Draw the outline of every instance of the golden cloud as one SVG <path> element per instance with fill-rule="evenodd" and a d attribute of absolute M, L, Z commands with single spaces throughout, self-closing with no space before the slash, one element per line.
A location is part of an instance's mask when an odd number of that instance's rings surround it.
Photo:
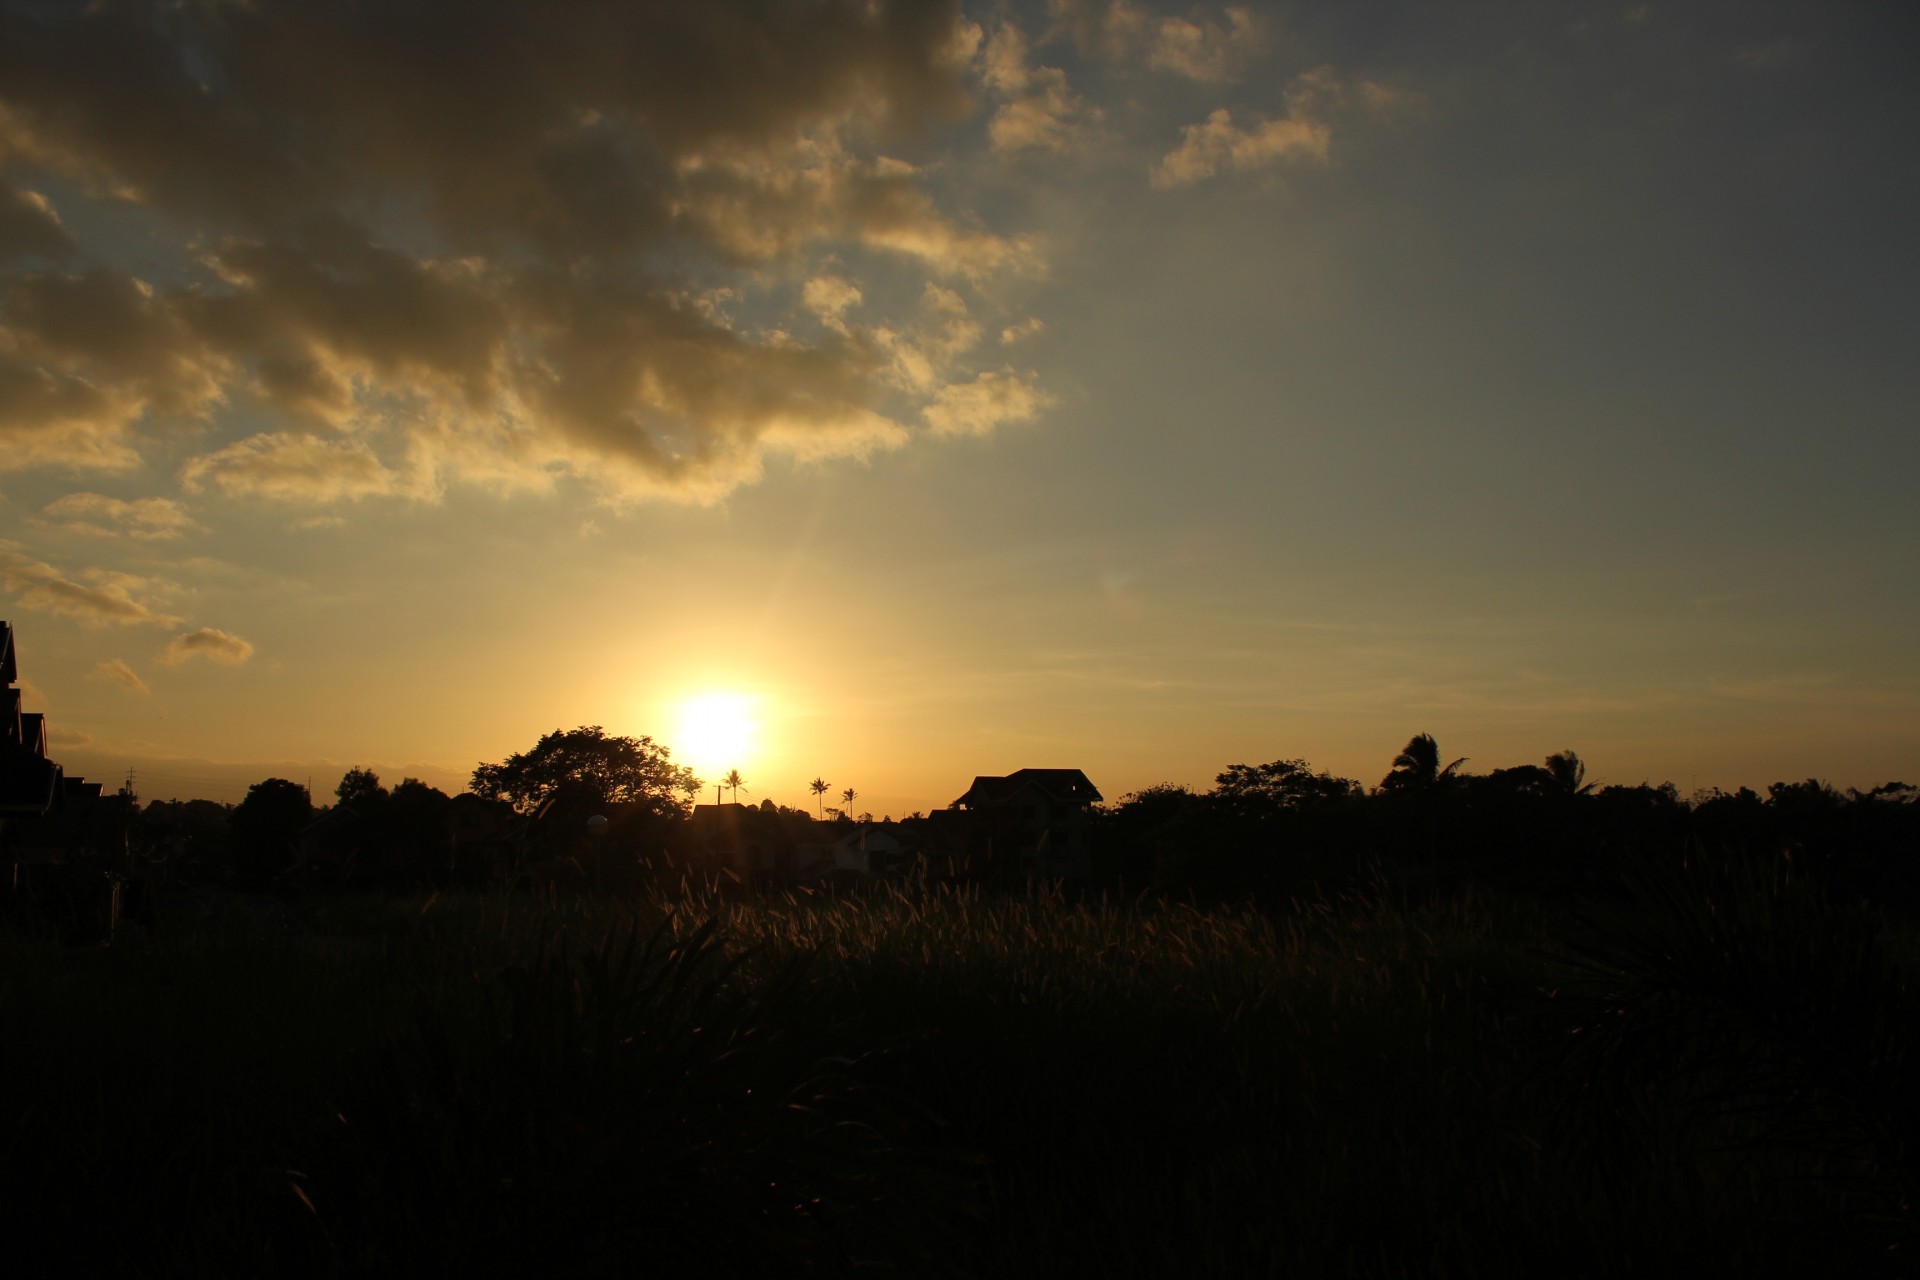
<path fill-rule="evenodd" d="M 1236 79 L 1251 59 L 1265 51 L 1265 23 L 1259 14 L 1244 6 L 1227 7 L 1219 18 L 1186 18 L 1174 16 L 1163 17 L 1154 30 L 1147 58 L 1150 68 L 1171 72 L 1200 82 L 1221 83 Z"/>
<path fill-rule="evenodd" d="M 990 92 L 1003 99 L 989 123 L 989 139 L 996 150 L 1004 152 L 1027 150 L 1065 150 L 1080 138 L 1079 120 L 1089 114 L 1087 106 L 1069 90 L 1065 72 L 1055 67 L 1029 66 L 1029 48 L 1023 33 L 1012 23 L 1002 23 L 987 43 L 982 56 L 981 79 Z"/>
<path fill-rule="evenodd" d="M 1010 369 L 984 372 L 968 383 L 951 385 L 943 389 L 923 415 L 936 432 L 946 435 L 986 435 L 1003 424 L 1029 421 L 1054 402 L 1052 397 L 1040 389 L 1032 372 L 1018 373 Z"/>
<path fill-rule="evenodd" d="M 95 672 L 120 684 L 132 692 L 143 696 L 150 695 L 150 689 L 132 668 L 122 658 L 96 663 Z"/>
<path fill-rule="evenodd" d="M 157 660 L 165 665 L 179 665 L 196 657 L 202 657 L 215 664 L 232 666 L 244 664 L 255 653 L 255 647 L 248 641 L 219 629 L 204 627 L 194 631 L 174 636 Z"/>
<path fill-rule="evenodd" d="M 1182 145 L 1162 158 L 1151 170 L 1152 185 L 1162 188 L 1190 185 L 1214 176 L 1220 169 L 1247 170 L 1269 166 L 1286 157 L 1325 161 L 1331 136 L 1328 126 L 1316 120 L 1290 115 L 1275 119 L 1255 118 L 1247 128 L 1237 127 L 1228 108 L 1215 109 L 1204 123 L 1184 127 Z"/>
<path fill-rule="evenodd" d="M 42 515 L 53 518 L 69 531 L 102 536 L 123 535 L 137 540 L 152 541 L 173 539 L 201 528 L 178 501 L 160 498 L 125 500 L 91 492 L 77 492 L 58 499 L 42 508 Z"/>
<path fill-rule="evenodd" d="M 16 543 L 0 541 L 0 580 L 21 607 L 78 620 L 89 627 L 150 625 L 169 629 L 180 625 L 181 619 L 158 610 L 140 596 L 166 593 L 172 584 L 96 568 L 81 571 L 82 582 L 74 580 L 47 563 L 33 559 Z"/>
<path fill-rule="evenodd" d="M 413 491 L 410 479 L 387 466 L 366 443 L 352 439 L 327 439 L 300 433 L 262 433 L 189 460 L 180 472 L 183 485 L 191 492 L 214 488 L 230 496 L 262 496 L 286 501 L 324 503 L 382 495 L 403 495 Z"/>
<path fill-rule="evenodd" d="M 908 297 L 927 278 L 998 297 L 985 283 L 1042 271 L 1042 247 L 937 199 L 927 174 L 886 149 L 970 110 L 982 36 L 953 3 L 777 0 L 752 6 L 579 4 L 560 22 L 533 1 L 476 7 L 445 3 L 441 20 L 414 23 L 263 0 L 171 10 L 164 23 L 140 7 L 0 14 L 0 170 L 57 174 L 93 197 L 130 205 L 177 255 L 157 286 L 104 266 L 68 275 L 45 269 L 74 235 L 34 192 L 0 188 L 0 253 L 41 267 L 0 281 L 0 467 L 59 465 L 133 469 L 169 422 L 213 435 L 180 473 L 188 490 L 320 504 L 383 495 L 432 500 L 451 482 L 535 488 L 577 474 L 615 498 L 658 495 L 707 500 L 757 476 L 767 450 L 803 457 L 855 456 L 912 439 L 902 424 L 978 375 L 951 334 L 910 386 L 881 340 L 846 324 L 863 297 L 839 262 L 888 277 L 869 297 Z M 1009 144 L 1035 145 L 1071 105 L 1057 72 L 1021 68 L 1032 112 L 997 126 Z"/>

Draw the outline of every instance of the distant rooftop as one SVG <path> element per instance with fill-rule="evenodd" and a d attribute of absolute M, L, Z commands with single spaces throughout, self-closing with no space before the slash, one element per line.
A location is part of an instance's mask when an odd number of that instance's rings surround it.
<path fill-rule="evenodd" d="M 1031 787 L 1053 802 L 1067 804 L 1092 804 L 1101 802 L 1103 797 L 1083 772 L 1077 769 L 1040 769 L 1026 768 L 1004 776 L 976 776 L 967 792 L 953 802 L 954 807 L 976 808 L 1011 801 Z"/>

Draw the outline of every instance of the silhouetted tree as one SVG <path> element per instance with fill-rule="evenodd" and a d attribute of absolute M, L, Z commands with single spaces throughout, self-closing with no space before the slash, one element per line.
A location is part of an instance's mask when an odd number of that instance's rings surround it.
<path fill-rule="evenodd" d="M 507 801 L 526 814 L 562 793 L 580 804 L 636 803 L 657 816 L 684 816 L 701 785 L 689 769 L 671 763 L 669 750 L 647 737 L 608 736 L 600 725 L 545 734 L 529 752 L 515 754 L 499 764 L 482 764 L 475 768 L 470 785 L 475 794 Z"/>
<path fill-rule="evenodd" d="M 1575 752 L 1567 750 L 1546 757 L 1544 768 L 1549 793 L 1565 796 L 1585 796 L 1593 790 L 1593 784 L 1585 782 L 1586 767 Z"/>
<path fill-rule="evenodd" d="M 387 803 L 386 819 L 399 851 L 409 856 L 404 861 L 415 861 L 429 856 L 441 845 L 441 833 L 438 826 L 440 817 L 451 799 L 446 793 L 416 778 L 408 777 L 393 788 Z"/>
<path fill-rule="evenodd" d="M 842 814 L 851 817 L 851 807 L 858 794 L 856 790 L 850 787 L 840 793 L 843 803 Z"/>
<path fill-rule="evenodd" d="M 817 806 L 822 818 L 824 817 L 823 798 L 832 785 L 822 778 L 817 776 L 810 784 L 810 790 L 816 797 Z"/>
<path fill-rule="evenodd" d="M 378 775 L 371 770 L 355 766 L 347 770 L 334 791 L 340 804 L 364 813 L 370 814 L 389 798 L 387 790 L 382 786 Z"/>
<path fill-rule="evenodd" d="M 1460 766 L 1466 762 L 1466 757 L 1459 758 L 1442 768 L 1439 763 L 1440 755 L 1436 740 L 1431 735 L 1423 733 L 1412 738 L 1394 760 L 1390 772 L 1380 783 L 1380 790 L 1391 793 L 1424 793 L 1453 781 Z"/>
<path fill-rule="evenodd" d="M 1350 800 L 1362 792 L 1356 781 L 1336 777 L 1324 771 L 1316 773 L 1308 762 L 1301 758 L 1256 765 L 1235 764 L 1216 777 L 1215 795 L 1232 810 L 1246 816 L 1256 816 L 1300 809 L 1325 802 Z"/>
<path fill-rule="evenodd" d="M 737 768 L 730 770 L 720 781 L 720 785 L 726 787 L 732 794 L 736 802 L 738 793 L 744 787 L 744 781 Z"/>
<path fill-rule="evenodd" d="M 291 862 L 293 840 L 312 817 L 312 807 L 307 790 L 299 784 L 283 778 L 269 778 L 250 787 L 244 799 L 233 811 L 230 818 L 236 872 L 244 881 L 261 882 L 283 869 Z"/>

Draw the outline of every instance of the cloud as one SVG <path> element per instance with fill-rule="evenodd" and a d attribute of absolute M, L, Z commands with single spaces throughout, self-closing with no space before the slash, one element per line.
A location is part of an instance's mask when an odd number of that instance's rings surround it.
<path fill-rule="evenodd" d="M 1144 7 L 1129 0 L 1050 0 L 1049 7 L 1055 27 L 1066 32 L 1081 50 L 1093 52 L 1115 61 L 1134 56 L 1147 41 L 1154 27 L 1152 17 Z"/>
<path fill-rule="evenodd" d="M 234 497 L 257 496 L 292 502 L 319 503 L 356 500 L 370 496 L 406 495 L 414 490 L 414 481 L 387 466 L 366 443 L 352 439 L 328 439 L 300 433 L 262 433 L 189 460 L 181 470 L 181 482 L 191 493 L 213 488 Z"/>
<path fill-rule="evenodd" d="M 1149 67 L 1208 83 L 1224 83 L 1237 78 L 1251 60 L 1264 53 L 1266 45 L 1265 22 L 1248 7 L 1228 7 L 1220 19 L 1194 19 L 1168 15 L 1156 26 L 1147 56 Z"/>
<path fill-rule="evenodd" d="M 972 382 L 946 387 L 924 413 L 925 420 L 940 435 L 987 435 L 1002 424 L 1029 421 L 1053 403 L 1053 398 L 1038 388 L 1033 373 L 1022 374 L 1009 370 L 981 372 Z"/>
<path fill-rule="evenodd" d="M 96 568 L 83 569 L 80 582 L 67 577 L 52 566 L 27 556 L 16 543 L 0 541 L 0 580 L 21 607 L 75 619 L 90 627 L 147 625 L 168 628 L 178 627 L 182 619 L 159 611 L 139 596 L 166 593 L 172 584 Z"/>
<path fill-rule="evenodd" d="M 1335 120 L 1345 125 L 1363 119 L 1389 118 L 1424 105 L 1422 94 L 1371 80 L 1348 78 L 1325 65 L 1295 76 L 1286 86 L 1284 115 L 1249 114 L 1240 125 L 1229 108 L 1215 109 L 1203 123 L 1183 127 L 1181 145 L 1150 168 L 1152 185 L 1163 188 L 1191 185 L 1226 171 L 1250 172 L 1286 161 L 1324 163 L 1329 157 Z"/>
<path fill-rule="evenodd" d="M 1255 118 L 1246 129 L 1235 125 L 1230 110 L 1223 108 L 1213 111 L 1203 124 L 1184 126 L 1182 145 L 1162 158 L 1151 170 L 1151 184 L 1160 189 L 1194 184 L 1215 175 L 1220 169 L 1247 170 L 1269 166 L 1287 157 L 1325 161 L 1331 134 L 1325 123 L 1290 115 L 1276 119 Z"/>
<path fill-rule="evenodd" d="M 803 289 L 803 305 L 831 328 L 844 332 L 843 313 L 862 301 L 863 296 L 859 288 L 851 282 L 839 276 L 824 274 L 808 279 Z"/>
<path fill-rule="evenodd" d="M 245 663 L 255 653 L 255 647 L 249 642 L 239 637 L 217 629 L 204 627 L 194 631 L 174 636 L 158 659 L 164 665 L 179 665 L 197 656 L 221 665 L 237 666 Z"/>
<path fill-rule="evenodd" d="M 223 398 L 223 382 L 232 374 L 228 361 L 192 329 L 177 298 L 159 293 L 137 277 L 104 268 L 73 275 L 31 273 L 12 278 L 0 295 L 0 444 L 0 471 L 54 463 L 123 471 L 140 465 L 132 434 L 142 420 L 199 420 Z"/>
<path fill-rule="evenodd" d="M 150 694 L 150 689 L 145 683 L 123 659 L 114 659 L 96 664 L 95 671 L 102 676 L 116 681 L 132 692 L 144 696 Z"/>
<path fill-rule="evenodd" d="M 982 56 L 981 79 L 986 88 L 1002 101 L 989 122 L 989 139 L 997 152 L 1032 150 L 1063 151 L 1079 140 L 1081 130 L 1077 120 L 1089 114 L 1087 106 L 1069 90 L 1065 72 L 1055 67 L 1029 66 L 1029 47 L 1023 32 L 1011 23 L 1002 23 L 987 42 Z"/>
<path fill-rule="evenodd" d="M 1017 230 L 987 225 L 932 170 L 894 153 L 975 109 L 983 34 L 951 3 L 768 0 L 688 6 L 581 3 L 559 19 L 531 0 L 476 7 L 424 0 L 397 23 L 379 6 L 323 13 L 283 0 L 247 4 L 0 11 L 0 222 L 0 251 L 41 267 L 0 281 L 0 469 L 54 465 L 133 470 L 181 432 L 207 436 L 181 474 L 189 487 L 257 500 L 336 503 L 382 494 L 432 501 L 453 483 L 538 489 L 573 475 L 616 499 L 655 495 L 705 501 L 759 475 L 764 455 L 851 456 L 912 441 L 903 424 L 981 371 L 958 360 L 931 382 L 904 385 L 885 346 L 847 322 L 931 281 L 1001 299 L 1006 284 L 1044 272 L 1044 246 Z M 88 223 L 19 188 L 23 174 L 49 174 L 148 232 L 165 261 L 146 281 L 104 266 L 65 275 L 45 269 Z M 989 127 L 1008 150 L 1058 145 L 1077 106 L 1057 69 L 1025 67 L 1023 89 L 1001 100 Z M 848 277 L 856 268 L 865 297 L 836 300 L 806 282 Z M 905 328 L 913 317 L 872 315 L 874 327 Z M 110 260 L 80 237 L 81 261 Z"/>
<path fill-rule="evenodd" d="M 1000 334 L 1000 342 L 1004 345 L 1012 345 L 1045 332 L 1047 327 L 1043 321 L 1037 317 L 1028 317 L 1018 323 L 1004 327 Z"/>
<path fill-rule="evenodd" d="M 69 531 L 101 536 L 123 535 L 142 541 L 168 540 L 201 528 L 178 501 L 160 498 L 123 500 L 92 492 L 77 492 L 58 499 L 42 508 L 42 515 L 53 518 Z"/>
<path fill-rule="evenodd" d="M 73 251 L 74 243 L 50 201 L 37 192 L 16 188 L 0 180 L 0 262 L 33 256 L 61 259 Z"/>

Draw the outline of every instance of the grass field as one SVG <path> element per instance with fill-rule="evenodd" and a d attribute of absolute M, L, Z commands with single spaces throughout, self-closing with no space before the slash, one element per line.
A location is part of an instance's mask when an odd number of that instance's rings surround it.
<path fill-rule="evenodd" d="M 1687 1270 L 1906 1275 L 1914 1249 L 1916 960 L 1911 931 L 1866 908 L 1830 905 L 1783 866 L 1641 873 L 1617 903 L 1583 906 L 1467 891 L 1409 904 L 1387 887 L 1273 913 L 1153 902 L 1085 903 L 956 892 L 736 900 L 684 888 L 626 900 L 558 895 L 172 901 L 106 949 L 68 950 L 26 928 L 0 932 L 0 1208 L 6 1237 L 75 1271 L 275 1275 L 480 1272 L 765 1275 L 1610 1275 Z"/>

